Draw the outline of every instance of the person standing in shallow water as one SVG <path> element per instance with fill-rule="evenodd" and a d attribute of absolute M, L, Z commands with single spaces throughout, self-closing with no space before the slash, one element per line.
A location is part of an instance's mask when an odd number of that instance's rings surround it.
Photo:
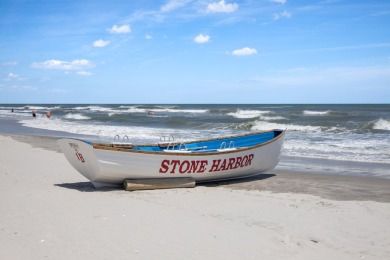
<path fill-rule="evenodd" d="M 32 114 L 33 118 L 36 118 L 36 111 L 34 110 L 33 109 Z"/>
<path fill-rule="evenodd" d="M 51 113 L 52 112 L 48 111 L 46 113 L 47 118 L 50 118 L 51 117 Z"/>

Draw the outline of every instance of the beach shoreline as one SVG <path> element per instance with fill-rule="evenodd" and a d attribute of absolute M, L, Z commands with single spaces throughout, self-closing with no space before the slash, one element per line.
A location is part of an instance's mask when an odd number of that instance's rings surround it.
<path fill-rule="evenodd" d="M 245 190 L 253 190 L 277 192 L 282 193 L 289 192 L 293 193 L 310 194 L 333 200 L 371 200 L 381 202 L 390 202 L 390 179 L 385 179 L 369 176 L 346 175 L 345 173 L 339 173 L 334 171 L 326 172 L 321 172 L 301 171 L 277 166 L 275 169 L 269 172 L 252 177 L 235 180 L 230 180 L 199 184 L 203 186 L 220 186 L 232 189 Z M 47 136 L 13 135 L 7 135 L 18 141 L 30 144 L 35 147 L 57 152 L 62 153 L 56 141 L 59 137 Z M 329 161 L 328 165 L 335 162 Z"/>
<path fill-rule="evenodd" d="M 272 259 L 354 259 L 358 258 L 385 259 L 390 255 L 390 228 L 388 224 L 390 217 L 390 196 L 386 188 L 390 180 L 375 178 L 310 174 L 288 174 L 278 171 L 246 179 L 202 184 L 190 189 L 173 189 L 129 192 L 119 189 L 96 189 L 68 163 L 64 156 L 55 145 L 55 137 L 4 135 L 0 136 L 0 254 L 0 259 L 155 259 L 257 259 L 261 258 Z"/>
<path fill-rule="evenodd" d="M 156 143 L 166 131 L 171 131 L 174 138 L 183 142 L 189 138 L 196 140 L 209 137 L 211 133 L 220 136 L 228 134 L 218 127 L 218 122 L 222 120 L 229 129 L 236 129 L 232 124 L 240 127 L 244 126 L 247 131 L 256 131 L 256 127 L 249 126 L 262 124 L 255 119 L 242 119 L 241 115 L 257 115 L 263 113 L 280 114 L 280 118 L 293 115 L 291 125 L 286 125 L 287 130 L 281 159 L 276 169 L 280 172 L 356 176 L 390 179 L 390 161 L 386 159 L 390 155 L 388 151 L 386 125 L 382 126 L 383 129 L 370 129 L 375 127 L 373 123 L 361 125 L 361 130 L 352 129 L 348 130 L 340 126 L 336 132 L 330 122 L 338 122 L 339 117 L 329 112 L 316 116 L 306 112 L 320 109 L 327 111 L 337 111 L 347 114 L 353 109 L 355 114 L 357 109 L 363 115 L 361 120 L 367 120 L 367 116 L 377 117 L 377 112 L 370 114 L 371 109 L 378 110 L 376 107 L 366 108 L 344 106 L 299 106 L 295 107 L 277 106 L 272 108 L 265 106 L 256 106 L 248 105 L 238 109 L 235 105 L 216 106 L 193 106 L 189 105 L 175 106 L 152 106 L 158 115 L 149 116 L 145 111 L 150 106 L 134 105 L 44 105 L 40 106 L 16 106 L 14 114 L 10 112 L 11 107 L 5 106 L 10 110 L 2 110 L 0 118 L 0 134 L 16 135 L 15 138 L 24 139 L 28 142 L 35 143 L 22 136 L 75 138 L 93 142 L 112 142 L 115 136 L 127 137 L 133 143 Z M 214 117 L 219 121 L 215 124 L 200 130 L 193 127 L 191 122 L 194 118 L 191 113 L 195 113 L 197 120 L 204 124 Z M 36 120 L 32 118 L 29 109 L 52 110 L 52 118 L 48 119 L 41 113 Z M 326 124 L 332 127 L 328 129 L 319 130 L 318 125 Z M 274 129 L 283 125 L 271 124 L 266 129 Z M 296 120 L 303 120 L 301 127 Z M 364 134 L 355 131 L 369 131 Z M 242 121 L 250 122 L 242 125 Z M 345 127 L 352 127 L 346 123 Z M 304 120 L 314 121 L 309 123 Z M 334 131 L 334 135 L 328 133 Z M 313 137 L 314 132 L 317 137 Z"/>

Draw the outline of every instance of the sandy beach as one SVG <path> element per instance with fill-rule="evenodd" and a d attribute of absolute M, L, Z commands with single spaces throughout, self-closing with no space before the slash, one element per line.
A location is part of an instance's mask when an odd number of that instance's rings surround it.
<path fill-rule="evenodd" d="M 277 170 L 249 179 L 198 185 L 192 189 L 177 189 L 129 192 L 119 189 L 96 189 L 69 164 L 55 143 L 56 138 L 18 135 L 0 135 L 0 259 L 390 259 L 390 179 L 385 179 L 303 173 L 290 173 Z"/>

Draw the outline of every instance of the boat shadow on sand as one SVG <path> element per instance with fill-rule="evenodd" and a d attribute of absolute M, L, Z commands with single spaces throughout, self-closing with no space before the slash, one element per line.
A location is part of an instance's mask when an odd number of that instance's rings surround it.
<path fill-rule="evenodd" d="M 250 177 L 237 179 L 225 180 L 220 180 L 212 182 L 197 183 L 196 186 L 209 187 L 215 187 L 232 185 L 236 184 L 249 183 L 263 180 L 277 176 L 274 174 L 260 174 Z M 73 183 L 54 184 L 54 186 L 73 190 L 77 190 L 81 192 L 105 192 L 118 190 L 122 190 L 121 187 L 107 187 L 95 188 L 91 182 L 77 182 Z"/>
<path fill-rule="evenodd" d="M 107 187 L 95 188 L 91 182 L 76 182 L 74 183 L 70 183 L 54 184 L 54 186 L 65 188 L 73 190 L 77 190 L 81 192 L 104 192 L 118 190 L 121 188 L 119 187 Z"/>
<path fill-rule="evenodd" d="M 212 187 L 225 186 L 237 184 L 242 184 L 253 183 L 259 181 L 265 180 L 276 176 L 275 174 L 271 174 L 263 173 L 254 176 L 236 179 L 224 180 L 220 180 L 212 182 L 208 182 L 196 184 L 197 186 Z"/>

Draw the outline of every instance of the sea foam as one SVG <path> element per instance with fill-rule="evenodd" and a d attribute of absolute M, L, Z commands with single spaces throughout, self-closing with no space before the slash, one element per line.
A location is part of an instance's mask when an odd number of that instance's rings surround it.
<path fill-rule="evenodd" d="M 238 109 L 237 111 L 226 114 L 232 116 L 236 118 L 243 118 L 241 119 L 248 118 L 255 118 L 259 117 L 264 114 L 268 114 L 272 112 L 270 111 L 252 110 L 242 110 Z"/>
<path fill-rule="evenodd" d="M 327 110 L 329 111 L 315 111 L 305 110 L 302 112 L 304 115 L 315 116 L 322 115 L 326 115 L 330 113 L 332 111 Z"/>
<path fill-rule="evenodd" d="M 91 119 L 90 117 L 86 116 L 83 115 L 78 113 L 74 114 L 73 113 L 69 113 L 67 114 L 63 117 L 67 119 L 82 120 L 86 120 Z"/>
<path fill-rule="evenodd" d="M 382 118 L 381 118 L 375 122 L 373 126 L 373 129 L 380 130 L 389 130 L 390 132 L 390 121 L 388 120 L 386 120 Z"/>

